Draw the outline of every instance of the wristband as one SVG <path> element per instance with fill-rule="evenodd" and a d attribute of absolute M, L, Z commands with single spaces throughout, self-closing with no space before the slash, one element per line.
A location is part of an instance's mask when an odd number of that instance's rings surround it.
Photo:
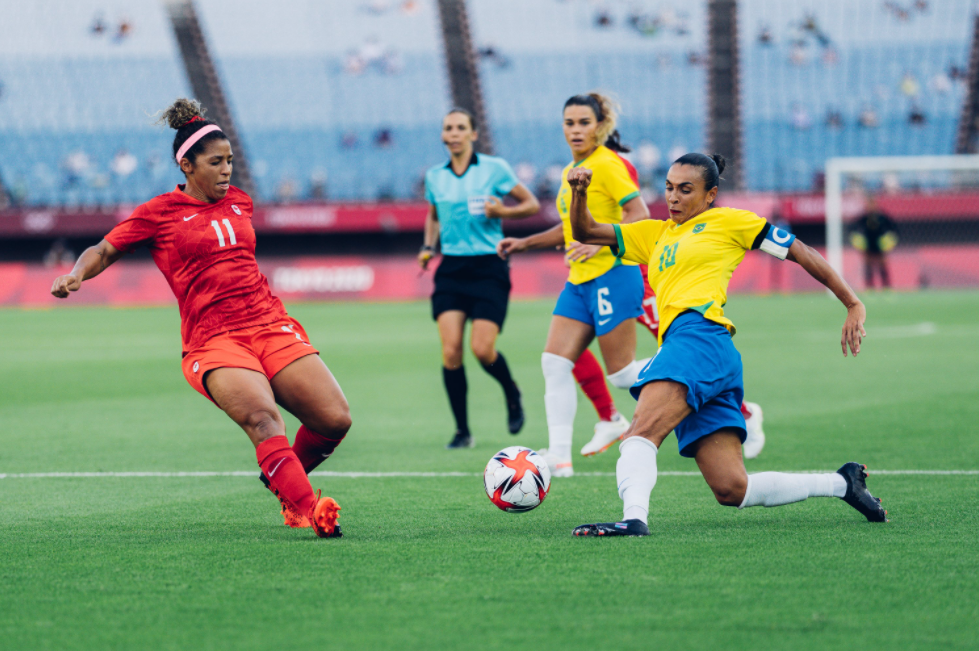
<path fill-rule="evenodd" d="M 434 247 L 429 245 L 423 245 L 420 250 L 420 252 L 424 252 L 433 253 L 434 251 Z"/>

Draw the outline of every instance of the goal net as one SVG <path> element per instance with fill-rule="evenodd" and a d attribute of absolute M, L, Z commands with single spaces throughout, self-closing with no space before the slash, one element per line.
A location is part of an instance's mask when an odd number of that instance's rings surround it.
<path fill-rule="evenodd" d="M 827 160 L 825 193 L 827 258 L 832 266 L 857 290 L 886 287 L 905 290 L 979 287 L 979 156 L 954 156 L 835 158 Z"/>

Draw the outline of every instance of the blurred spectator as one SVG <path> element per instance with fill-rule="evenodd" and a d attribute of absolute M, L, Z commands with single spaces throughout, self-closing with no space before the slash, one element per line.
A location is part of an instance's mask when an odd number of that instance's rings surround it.
<path fill-rule="evenodd" d="M 45 267 L 51 268 L 61 266 L 70 266 L 74 264 L 75 260 L 75 254 L 68 246 L 68 241 L 64 238 L 58 238 L 53 243 L 51 247 L 43 257 L 43 263 Z"/>
<path fill-rule="evenodd" d="M 815 14 L 806 14 L 802 21 L 800 26 L 802 31 L 806 34 L 811 35 L 821 46 L 826 47 L 831 43 L 830 39 L 822 29 Z"/>
<path fill-rule="evenodd" d="M 948 76 L 953 82 L 966 81 L 968 76 L 965 69 L 954 64 L 950 64 L 948 70 Z"/>
<path fill-rule="evenodd" d="M 915 76 L 909 71 L 907 71 L 902 78 L 899 88 L 904 95 L 911 98 L 917 97 L 921 91 L 920 84 Z"/>
<path fill-rule="evenodd" d="M 918 126 L 926 124 L 927 120 L 926 116 L 922 109 L 916 104 L 913 103 L 909 113 L 908 120 L 910 124 Z"/>
<path fill-rule="evenodd" d="M 104 18 L 103 14 L 97 14 L 94 18 L 92 23 L 90 27 L 90 32 L 95 36 L 102 36 L 106 32 L 107 28 Z"/>
<path fill-rule="evenodd" d="M 770 27 L 766 24 L 760 24 L 757 40 L 760 45 L 769 46 L 774 43 L 774 36 Z"/>
<path fill-rule="evenodd" d="M 82 151 L 76 151 L 67 155 L 63 161 L 62 166 L 65 171 L 65 185 L 71 187 L 78 184 L 89 175 L 91 168 L 91 163 L 87 154 Z"/>
<path fill-rule="evenodd" d="M 310 176 L 310 188 L 309 195 L 311 199 L 320 200 L 324 200 L 328 198 L 327 187 L 328 172 L 322 169 L 315 169 Z"/>
<path fill-rule="evenodd" d="M 515 166 L 514 171 L 519 181 L 527 188 L 533 187 L 537 177 L 537 171 L 535 165 L 525 161 L 519 163 Z"/>
<path fill-rule="evenodd" d="M 388 148 L 392 147 L 394 143 L 393 134 L 390 128 L 383 127 L 374 132 L 373 140 L 374 146 L 380 148 Z"/>
<path fill-rule="evenodd" d="M 864 106 L 860 113 L 859 120 L 860 126 L 866 128 L 875 128 L 879 126 L 879 117 L 874 107 L 868 104 Z"/>
<path fill-rule="evenodd" d="M 812 125 L 812 120 L 808 111 L 802 104 L 795 104 L 792 108 L 791 118 L 792 126 L 798 130 L 808 130 Z"/>
<path fill-rule="evenodd" d="M 397 74 L 403 70 L 404 64 L 402 56 L 398 53 L 384 46 L 376 36 L 369 36 L 360 47 L 347 53 L 344 62 L 344 69 L 347 73 L 358 75 L 371 68 L 385 74 Z"/>
<path fill-rule="evenodd" d="M 134 156 L 125 149 L 120 149 L 115 155 L 109 167 L 117 177 L 124 178 L 132 174 L 138 168 L 138 162 L 135 156 Z"/>
<path fill-rule="evenodd" d="M 842 113 L 837 109 L 830 107 L 827 111 L 825 121 L 826 126 L 832 129 L 841 129 L 844 125 L 844 119 Z"/>
<path fill-rule="evenodd" d="M 706 63 L 706 57 L 700 53 L 696 51 L 690 51 L 687 55 L 687 61 L 688 65 L 693 66 L 697 66 L 702 65 Z"/>
<path fill-rule="evenodd" d="M 805 65 L 808 60 L 808 56 L 804 42 L 800 41 L 795 41 L 791 46 L 789 54 L 789 60 L 793 65 L 800 66 Z"/>
<path fill-rule="evenodd" d="M 594 19 L 594 25 L 599 28 L 609 28 L 613 26 L 613 17 L 606 7 L 601 7 L 596 13 Z"/>
<path fill-rule="evenodd" d="M 492 63 L 499 68 L 505 68 L 509 67 L 510 63 L 509 59 L 502 54 L 493 44 L 488 44 L 477 50 L 477 54 L 480 59 Z"/>
<path fill-rule="evenodd" d="M 662 154 L 658 147 L 653 143 L 649 141 L 642 141 L 636 149 L 636 157 L 638 164 L 639 171 L 645 176 L 649 176 L 656 172 L 661 164 L 662 160 Z"/>
<path fill-rule="evenodd" d="M 682 143 L 675 143 L 668 152 L 667 161 L 667 165 L 672 165 L 672 163 L 685 154 L 689 152 L 689 151 L 686 145 Z"/>
<path fill-rule="evenodd" d="M 932 91 L 939 94 L 946 94 L 952 91 L 953 81 L 945 72 L 937 72 L 928 83 Z"/>
<path fill-rule="evenodd" d="M 929 8 L 929 2 L 926 0 L 915 0 L 914 4 L 914 8 L 921 13 L 925 13 Z"/>
<path fill-rule="evenodd" d="M 827 67 L 835 66 L 839 61 L 839 53 L 834 47 L 828 46 L 823 49 L 821 60 L 823 65 Z"/>
<path fill-rule="evenodd" d="M 121 42 L 128 38 L 133 33 L 133 24 L 129 19 L 124 17 L 120 20 L 115 37 L 115 42 Z"/>
<path fill-rule="evenodd" d="M 295 180 L 288 176 L 284 176 L 280 180 L 276 189 L 276 197 L 279 202 L 284 203 L 290 203 L 296 199 L 298 195 L 298 185 Z"/>
<path fill-rule="evenodd" d="M 342 135 L 341 140 L 341 147 L 344 149 L 351 149 L 355 148 L 358 144 L 358 139 L 356 133 L 352 131 L 347 131 Z"/>
<path fill-rule="evenodd" d="M 880 276 L 882 288 L 890 288 L 890 279 L 885 257 L 898 243 L 898 234 L 896 224 L 887 214 L 880 210 L 875 197 L 869 196 L 867 200 L 864 214 L 859 217 L 851 230 L 850 239 L 853 246 L 864 253 L 864 278 L 867 288 L 873 288 L 875 272 Z"/>
<path fill-rule="evenodd" d="M 407 0 L 401 4 L 401 12 L 406 15 L 414 15 L 418 13 L 420 8 L 419 3 L 415 0 Z"/>

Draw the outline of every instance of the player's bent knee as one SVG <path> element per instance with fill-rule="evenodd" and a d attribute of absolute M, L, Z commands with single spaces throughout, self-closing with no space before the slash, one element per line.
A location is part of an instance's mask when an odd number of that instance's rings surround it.
<path fill-rule="evenodd" d="M 462 365 L 462 357 L 463 357 L 461 344 L 457 346 L 451 345 L 443 346 L 442 354 L 443 364 L 446 368 L 455 369 Z"/>
<path fill-rule="evenodd" d="M 747 483 L 746 479 L 739 478 L 713 483 L 711 488 L 718 503 L 722 505 L 736 507 L 743 503 L 747 488 Z"/>
<path fill-rule="evenodd" d="M 494 344 L 490 343 L 476 342 L 474 341 L 471 348 L 475 357 L 484 365 L 492 364 L 495 360 L 497 355 Z"/>
<path fill-rule="evenodd" d="M 252 439 L 257 442 L 261 442 L 275 436 L 285 434 L 284 425 L 278 412 L 262 408 L 251 411 L 241 424 L 249 433 Z"/>

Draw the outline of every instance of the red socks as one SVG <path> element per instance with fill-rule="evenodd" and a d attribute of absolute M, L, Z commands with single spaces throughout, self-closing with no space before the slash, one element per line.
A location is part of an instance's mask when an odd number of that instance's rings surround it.
<path fill-rule="evenodd" d="M 271 437 L 259 444 L 255 450 L 258 463 L 275 493 L 290 502 L 299 513 L 304 515 L 308 514 L 316 503 L 316 499 L 303 466 L 290 446 L 285 435 Z"/>
<path fill-rule="evenodd" d="M 577 361 L 573 369 L 574 376 L 584 392 L 594 406 L 601 420 L 608 421 L 614 417 L 616 411 L 612 397 L 609 391 L 603 369 L 594 355 L 589 349 L 585 349 Z"/>
<path fill-rule="evenodd" d="M 297 433 L 292 448 L 307 474 L 330 456 L 343 439 L 345 435 L 335 440 L 316 433 L 302 424 Z"/>
<path fill-rule="evenodd" d="M 743 416 L 746 420 L 750 418 L 752 416 L 752 412 L 749 410 L 744 402 L 742 402 L 740 409 Z"/>

